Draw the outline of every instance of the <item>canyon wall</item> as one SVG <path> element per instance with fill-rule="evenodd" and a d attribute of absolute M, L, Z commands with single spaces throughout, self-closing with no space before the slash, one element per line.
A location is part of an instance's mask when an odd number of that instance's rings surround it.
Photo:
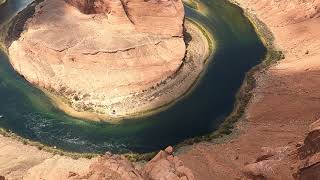
<path fill-rule="evenodd" d="M 235 131 L 234 137 L 224 143 L 213 145 L 209 143 L 201 143 L 193 146 L 190 151 L 183 153 L 179 156 L 190 169 L 194 172 L 196 179 L 206 180 L 217 179 L 232 179 L 236 178 L 251 179 L 311 179 L 309 177 L 317 177 L 318 168 L 316 155 L 307 154 L 306 159 L 312 158 L 311 163 L 305 165 L 302 169 L 296 167 L 300 165 L 299 155 L 288 155 L 289 152 L 297 152 L 298 147 L 302 145 L 311 124 L 320 118 L 319 108 L 320 86 L 319 76 L 320 72 L 320 0 L 238 0 L 236 1 L 250 16 L 258 18 L 260 22 L 256 22 L 258 27 L 267 28 L 272 32 L 268 34 L 268 30 L 264 30 L 275 46 L 284 53 L 285 58 L 269 68 L 256 73 L 256 86 L 253 97 L 246 111 L 246 115 L 240 120 Z M 316 143 L 306 143 L 306 147 L 315 152 L 317 148 Z M 278 152 L 276 156 L 269 158 L 270 154 L 264 154 L 264 150 Z M 280 157 L 287 160 L 278 161 Z M 304 174 L 299 176 L 296 174 Z"/>

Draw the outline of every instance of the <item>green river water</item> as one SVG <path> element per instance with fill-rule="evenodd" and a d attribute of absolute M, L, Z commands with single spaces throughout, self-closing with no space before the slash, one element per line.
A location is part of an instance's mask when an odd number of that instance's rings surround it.
<path fill-rule="evenodd" d="M 125 120 L 118 124 L 111 124 L 103 122 L 93 122 L 70 117 L 54 107 L 46 96 L 39 90 L 33 87 L 15 72 L 10 65 L 6 53 L 0 52 L 0 114 L 4 117 L 0 119 L 0 127 L 10 130 L 20 136 L 68 151 L 77 152 L 90 152 L 101 153 L 108 151 L 115 153 L 136 152 L 140 153 L 158 150 L 168 145 L 174 145 L 186 139 L 207 134 L 217 129 L 226 116 L 232 112 L 235 101 L 235 96 L 243 81 L 246 73 L 253 67 L 261 62 L 265 55 L 266 50 L 248 19 L 244 15 L 240 8 L 224 0 L 200 0 L 205 10 L 201 13 L 186 6 L 186 15 L 204 26 L 213 36 L 216 42 L 215 52 L 209 61 L 208 66 L 194 90 L 189 95 L 166 110 L 146 117 Z M 0 7 L 0 24 L 4 23 L 31 2 L 31 0 L 10 0 Z"/>

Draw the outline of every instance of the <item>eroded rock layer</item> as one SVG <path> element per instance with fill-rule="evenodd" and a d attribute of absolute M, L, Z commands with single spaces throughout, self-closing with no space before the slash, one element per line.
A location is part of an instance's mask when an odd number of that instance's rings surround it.
<path fill-rule="evenodd" d="M 184 10 L 181 0 L 157 1 L 129 0 L 97 0 L 93 1 L 69 0 L 46 0 L 36 6 L 35 15 L 27 21 L 24 30 L 19 39 L 13 42 L 9 48 L 10 61 L 16 71 L 23 75 L 28 81 L 40 87 L 63 96 L 72 102 L 82 101 L 88 109 L 94 109 L 95 106 L 106 107 L 119 102 L 124 98 L 139 93 L 174 74 L 182 64 L 186 49 L 183 37 Z"/>

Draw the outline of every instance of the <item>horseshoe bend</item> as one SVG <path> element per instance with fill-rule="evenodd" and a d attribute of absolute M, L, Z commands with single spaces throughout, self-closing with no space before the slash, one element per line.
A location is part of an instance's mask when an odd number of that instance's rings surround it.
<path fill-rule="evenodd" d="M 226 180 L 233 179 L 256 180 L 320 180 L 320 80 L 320 0 L 220 0 L 184 0 L 182 5 L 181 1 L 151 0 L 34 0 L 0 0 L 0 59 L 0 179 L 54 180 L 59 179 L 122 180 Z M 104 120 L 109 122 L 82 121 L 82 119 Z"/>
<path fill-rule="evenodd" d="M 20 13 L 24 20 L 14 21 L 6 41 L 10 58 L 10 62 L 16 71 L 28 81 L 43 90 L 53 101 L 55 105 L 70 115 L 95 120 L 115 119 L 156 109 L 168 104 L 184 94 L 192 86 L 203 69 L 207 58 L 210 53 L 210 39 L 201 25 L 185 19 L 184 7 L 180 0 L 157 1 L 127 0 L 114 0 L 110 1 L 104 0 L 87 1 L 83 0 L 45 0 L 34 3 L 33 7 L 29 7 L 25 11 L 33 12 L 29 18 Z M 21 25 L 24 31 L 19 32 Z"/>

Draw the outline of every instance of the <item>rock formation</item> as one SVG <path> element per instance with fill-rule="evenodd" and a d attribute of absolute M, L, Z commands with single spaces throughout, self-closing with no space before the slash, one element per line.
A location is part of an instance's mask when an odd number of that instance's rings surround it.
<path fill-rule="evenodd" d="M 76 173 L 71 171 L 66 179 L 80 179 L 97 180 L 108 179 L 135 180 L 141 180 L 143 179 L 140 171 L 135 168 L 132 163 L 122 156 L 117 155 L 113 155 L 109 153 L 106 153 L 105 155 L 99 158 L 94 162 L 90 165 L 89 170 L 86 172 Z"/>
<path fill-rule="evenodd" d="M 158 180 L 193 180 L 195 179 L 193 174 L 191 170 L 183 165 L 183 162 L 177 157 L 172 154 L 173 150 L 171 146 L 168 146 L 164 151 L 160 151 L 154 158 L 145 165 L 142 171 L 143 176 L 145 179 Z"/>
<path fill-rule="evenodd" d="M 302 180 L 316 179 L 320 179 L 320 119 L 312 124 L 311 124 L 309 133 L 307 135 L 302 146 L 298 148 L 298 155 L 300 162 L 298 167 L 298 171 L 295 175 L 297 179 Z"/>
<path fill-rule="evenodd" d="M 160 151 L 152 160 L 148 162 L 144 165 L 138 164 L 134 165 L 125 158 L 123 156 L 115 155 L 108 153 L 101 157 L 95 162 L 91 165 L 88 172 L 84 172 L 79 174 L 73 172 L 69 172 L 69 175 L 67 179 L 80 179 L 97 180 L 108 179 L 112 180 L 116 179 L 127 180 L 187 180 L 195 180 L 194 176 L 191 170 L 183 165 L 183 162 L 178 158 L 172 154 L 174 149 L 170 146 L 163 151 Z"/>
<path fill-rule="evenodd" d="M 262 148 L 263 152 L 261 154 L 257 159 L 255 163 L 249 164 L 244 167 L 243 171 L 247 176 L 248 178 L 255 179 L 292 179 L 307 180 L 320 179 L 320 150 L 319 146 L 320 134 L 320 119 L 310 126 L 310 130 L 307 135 L 303 143 L 299 145 L 299 143 L 294 146 L 290 146 L 274 148 L 268 148 L 266 147 Z"/>
<path fill-rule="evenodd" d="M 178 157 L 194 172 L 196 178 L 201 180 L 222 179 L 251 179 L 242 172 L 248 172 L 257 179 L 265 177 L 279 179 L 294 179 L 293 175 L 300 170 L 302 174 L 316 173 L 317 165 L 312 160 L 310 164 L 306 164 L 306 169 L 297 168 L 299 158 L 293 153 L 298 153 L 298 147 L 305 138 L 310 124 L 319 119 L 320 95 L 319 89 L 320 85 L 319 77 L 320 67 L 320 51 L 319 47 L 320 41 L 320 0 L 235 0 L 242 8 L 263 34 L 268 34 L 269 40 L 274 40 L 274 45 L 285 54 L 285 58 L 266 69 L 256 72 L 256 87 L 253 93 L 254 95 L 245 113 L 244 120 L 240 120 L 232 140 L 219 144 L 199 143 Z M 273 149 L 273 153 L 269 152 L 263 153 L 267 149 Z M 282 154 L 287 154 L 289 158 L 284 158 Z M 310 148 L 311 152 L 317 149 Z M 290 157 L 296 160 L 289 161 Z M 315 154 L 311 158 L 315 160 Z"/>
<path fill-rule="evenodd" d="M 185 166 L 181 160 L 173 154 L 173 148 L 169 146 L 164 151 L 160 151 L 150 162 L 141 162 L 135 163 L 128 161 L 123 155 L 114 155 L 110 153 L 105 153 L 104 155 L 89 159 L 84 158 L 74 159 L 70 157 L 47 152 L 39 149 L 37 147 L 26 145 L 11 137 L 7 137 L 0 135 L 0 180 L 5 179 L 11 179 L 38 180 L 42 179 L 49 180 L 55 180 L 59 179 L 64 180 L 87 180 L 104 180 L 108 179 L 113 180 L 195 180 L 194 176 L 191 170 Z"/>
<path fill-rule="evenodd" d="M 107 13 L 111 13 L 110 1 L 102 0 L 65 0 L 65 1 L 78 9 L 83 13 L 88 14 L 94 14 Z"/>
<path fill-rule="evenodd" d="M 134 97 L 164 81 L 175 74 L 181 66 L 186 53 L 186 46 L 183 38 L 184 10 L 181 0 L 153 0 L 149 1 L 139 0 L 65 0 L 45 0 L 35 7 L 35 14 L 25 23 L 23 34 L 9 46 L 10 61 L 14 68 L 30 82 L 57 95 L 65 97 L 75 110 L 85 110 L 112 115 L 121 114 L 121 109 L 125 109 L 120 104 L 130 97 Z M 131 103 L 136 106 L 137 102 Z"/>

